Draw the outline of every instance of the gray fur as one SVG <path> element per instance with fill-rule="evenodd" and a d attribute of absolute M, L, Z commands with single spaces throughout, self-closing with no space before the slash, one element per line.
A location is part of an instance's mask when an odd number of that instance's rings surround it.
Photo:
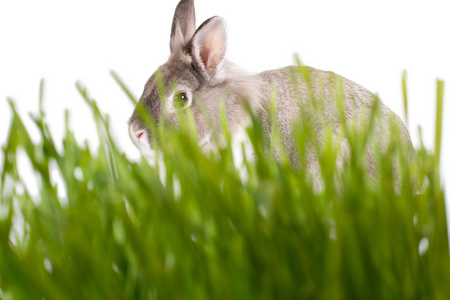
<path fill-rule="evenodd" d="M 214 130 L 220 133 L 220 102 L 225 96 L 225 105 L 230 131 L 236 134 L 242 131 L 250 122 L 242 104 L 247 100 L 253 110 L 260 118 L 266 133 L 270 137 L 272 126 L 269 113 L 270 109 L 271 93 L 275 88 L 277 101 L 276 124 L 280 130 L 285 148 L 293 164 L 298 166 L 299 160 L 292 134 L 292 125 L 302 117 L 306 117 L 313 127 L 319 139 L 327 126 L 331 126 L 337 135 L 341 125 L 341 117 L 336 104 L 337 87 L 341 84 L 343 88 L 345 120 L 359 124 L 367 124 L 376 96 L 360 85 L 333 73 L 307 68 L 310 79 L 310 83 L 297 71 L 296 67 L 287 67 L 254 75 L 249 75 L 225 59 L 227 36 L 225 21 L 218 17 L 209 18 L 195 31 L 194 0 L 181 0 L 176 9 L 172 26 L 170 46 L 171 54 L 168 61 L 160 67 L 165 85 L 166 96 L 172 96 L 180 90 L 187 92 L 192 98 L 191 110 L 194 116 L 201 145 L 205 150 L 214 149 L 218 146 L 207 136 Z M 159 99 L 154 74 L 147 82 L 139 104 L 144 106 L 156 122 L 160 121 L 162 115 L 166 116 L 172 123 L 176 124 L 176 112 L 170 106 L 172 98 Z M 389 110 L 384 104 L 380 103 L 380 118 L 376 120 L 374 128 L 381 151 L 385 151 L 389 141 L 389 125 L 391 119 L 399 127 L 402 138 L 410 152 L 411 159 L 415 152 L 410 140 L 409 134 L 399 117 Z M 144 152 L 151 149 L 152 138 L 135 110 L 129 122 L 131 139 Z M 315 178 L 316 186 L 320 186 L 319 166 L 315 152 L 311 147 L 304 158 L 310 172 Z M 348 140 L 342 139 L 338 167 L 349 155 Z M 372 149 L 367 152 L 369 169 L 374 169 Z M 207 122 L 204 109 L 212 123 L 212 130 Z"/>

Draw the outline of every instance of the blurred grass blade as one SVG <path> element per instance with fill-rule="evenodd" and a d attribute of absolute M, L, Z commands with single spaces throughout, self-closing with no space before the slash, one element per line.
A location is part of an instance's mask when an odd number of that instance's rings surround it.
<path fill-rule="evenodd" d="M 111 76 L 113 77 L 116 82 L 121 88 L 132 102 L 133 105 L 136 106 L 138 102 L 137 98 L 136 98 L 116 72 L 112 71 L 110 71 Z"/>
<path fill-rule="evenodd" d="M 408 111 L 408 103 L 407 84 L 407 72 L 405 71 L 403 71 L 402 76 L 402 83 L 403 99 L 404 111 L 405 117 L 406 127 L 409 128 Z"/>
<path fill-rule="evenodd" d="M 109 126 L 107 118 L 103 117 L 95 101 L 89 97 L 87 89 L 83 87 L 80 83 L 76 83 L 76 87 L 83 98 L 90 107 L 92 111 L 95 122 L 100 140 L 106 152 L 107 157 L 111 173 L 116 180 L 118 179 L 117 169 L 116 167 L 114 151 L 115 146 L 109 131 Z"/>
<path fill-rule="evenodd" d="M 444 82 L 441 80 L 437 80 L 437 94 L 436 111 L 436 115 L 435 138 L 435 146 L 436 164 L 439 168 L 440 163 L 441 151 L 442 129 L 442 124 L 443 124 L 442 120 L 443 114 L 443 100 L 444 86 Z"/>

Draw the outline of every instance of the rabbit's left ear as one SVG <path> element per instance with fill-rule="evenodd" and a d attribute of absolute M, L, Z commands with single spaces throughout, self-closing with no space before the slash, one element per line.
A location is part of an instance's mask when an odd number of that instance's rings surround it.
<path fill-rule="evenodd" d="M 170 43 L 170 49 L 171 53 L 174 53 L 189 42 L 194 34 L 196 27 L 195 23 L 196 23 L 195 13 L 194 0 L 181 0 L 178 4 L 175 11 L 172 24 Z"/>
<path fill-rule="evenodd" d="M 215 72 L 225 57 L 227 42 L 227 30 L 225 20 L 219 17 L 212 17 L 204 22 L 197 30 L 194 35 L 191 42 L 191 53 L 198 66 L 205 71 L 210 74 Z"/>

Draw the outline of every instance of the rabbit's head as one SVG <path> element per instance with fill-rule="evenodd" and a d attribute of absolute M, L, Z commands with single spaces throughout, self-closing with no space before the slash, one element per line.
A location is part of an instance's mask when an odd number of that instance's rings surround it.
<path fill-rule="evenodd" d="M 225 21 L 219 17 L 213 17 L 207 20 L 197 29 L 195 25 L 195 13 L 193 0 L 181 0 L 176 8 L 172 25 L 170 44 L 170 58 L 150 78 L 146 84 L 138 105 L 129 121 L 129 131 L 132 140 L 144 155 L 152 152 L 152 145 L 154 141 L 142 117 L 142 111 L 146 114 L 157 124 L 163 122 L 178 126 L 177 118 L 180 110 L 190 107 L 196 124 L 200 146 L 207 149 L 213 147 L 211 137 L 212 131 L 220 129 L 220 102 L 225 99 L 225 110 L 231 131 L 241 129 L 246 119 L 242 104 L 242 100 L 256 94 L 254 86 L 244 74 L 236 67 L 224 59 L 227 46 L 227 31 Z"/>

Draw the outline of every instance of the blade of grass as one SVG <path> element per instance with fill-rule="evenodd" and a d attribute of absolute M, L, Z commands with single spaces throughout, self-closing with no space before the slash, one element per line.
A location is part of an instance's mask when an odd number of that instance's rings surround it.
<path fill-rule="evenodd" d="M 132 103 L 135 107 L 137 105 L 138 101 L 137 99 L 129 89 L 124 82 L 119 76 L 117 73 L 111 70 L 110 73 L 116 82 L 118 84 L 128 97 L 129 101 L 130 99 Z"/>
<path fill-rule="evenodd" d="M 402 76 L 402 83 L 403 99 L 404 111 L 405 117 L 406 127 L 409 128 L 408 111 L 408 103 L 407 84 L 407 72 L 405 71 L 403 71 Z"/>
<path fill-rule="evenodd" d="M 436 111 L 436 115 L 435 138 L 435 147 L 436 165 L 439 169 L 440 163 L 441 151 L 442 129 L 443 104 L 444 82 L 441 80 L 437 80 L 437 94 Z"/>

